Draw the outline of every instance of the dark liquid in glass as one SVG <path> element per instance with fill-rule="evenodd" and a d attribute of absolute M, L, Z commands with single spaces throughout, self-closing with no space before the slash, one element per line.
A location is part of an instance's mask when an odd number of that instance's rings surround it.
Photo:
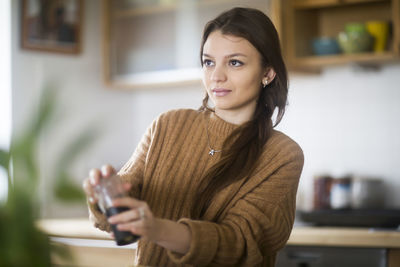
<path fill-rule="evenodd" d="M 123 245 L 127 245 L 136 242 L 140 237 L 140 236 L 132 234 L 131 232 L 125 231 L 119 231 L 117 228 L 115 224 L 111 224 L 111 227 L 114 234 L 117 245 L 121 246 Z M 119 213 L 129 210 L 129 208 L 121 207 L 111 207 L 106 210 L 106 214 L 108 218 Z"/>

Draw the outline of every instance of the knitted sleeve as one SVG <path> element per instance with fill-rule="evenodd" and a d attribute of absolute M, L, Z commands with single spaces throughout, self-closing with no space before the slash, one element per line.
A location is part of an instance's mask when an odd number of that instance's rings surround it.
<path fill-rule="evenodd" d="M 156 120 L 153 123 L 146 131 L 136 149 L 128 161 L 121 169 L 118 174 L 123 181 L 131 183 L 132 186 L 130 194 L 133 198 L 140 199 L 140 194 L 143 183 L 143 179 L 144 171 L 146 165 L 146 161 L 154 130 L 156 124 Z"/>
<path fill-rule="evenodd" d="M 132 184 L 131 191 L 129 192 L 130 196 L 135 198 L 140 199 L 140 195 L 146 159 L 154 130 L 156 122 L 155 120 L 152 125 L 146 131 L 134 152 L 128 161 L 121 169 L 118 173 L 121 179 Z M 97 204 L 89 204 L 89 218 L 94 224 L 94 226 L 104 231 L 110 232 L 111 228 L 108 222 L 106 217 L 99 208 Z"/>
<path fill-rule="evenodd" d="M 221 220 L 217 223 L 183 218 L 178 222 L 188 226 L 192 237 L 189 251 L 184 255 L 168 251 L 169 258 L 176 263 L 184 263 L 199 266 L 222 266 L 226 265 L 237 266 L 259 266 L 267 256 L 274 257 L 277 251 L 285 245 L 289 237 L 294 221 L 295 203 L 297 188 L 304 161 L 302 150 L 296 143 L 292 142 L 294 144 L 281 149 L 275 157 L 268 163 L 268 167 L 262 168 L 255 175 L 264 175 L 260 182 L 250 191 L 245 194 L 229 208 Z"/>

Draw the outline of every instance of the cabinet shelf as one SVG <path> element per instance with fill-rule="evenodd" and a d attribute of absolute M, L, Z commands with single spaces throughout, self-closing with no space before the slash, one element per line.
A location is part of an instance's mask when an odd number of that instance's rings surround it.
<path fill-rule="evenodd" d="M 136 8 L 130 8 L 123 10 L 116 10 L 113 15 L 115 18 L 119 18 L 120 19 L 133 17 L 138 16 L 155 15 L 161 13 L 169 12 L 174 11 L 178 8 L 176 4 L 166 4 L 164 5 L 155 5 Z"/>
<path fill-rule="evenodd" d="M 175 2 L 174 3 L 162 4 L 156 4 L 158 3 L 143 6 L 133 7 L 128 7 L 115 10 L 113 16 L 116 18 L 128 18 L 138 16 L 145 16 L 177 11 L 181 5 Z M 196 2 L 197 8 L 206 7 L 224 5 L 230 4 L 231 5 L 237 3 L 237 4 L 241 3 L 242 4 L 250 3 L 253 1 L 249 0 L 240 1 L 238 0 L 201 0 Z"/>
<path fill-rule="evenodd" d="M 256 8 L 271 16 L 279 31 L 280 0 L 208 0 L 174 1 L 167 4 L 155 3 L 156 1 L 148 1 L 142 6 L 129 5 L 127 0 L 103 0 L 103 31 L 104 81 L 107 86 L 115 88 L 138 89 L 145 88 L 171 86 L 186 84 L 200 84 L 201 80 L 200 61 L 199 54 L 202 31 L 205 24 L 222 12 L 231 8 L 239 6 Z"/>
<path fill-rule="evenodd" d="M 370 53 L 348 54 L 331 55 L 323 56 L 309 56 L 301 57 L 297 58 L 296 63 L 296 67 L 298 68 L 301 66 L 311 68 L 320 68 L 329 65 L 341 65 L 349 63 L 366 64 L 381 64 L 387 62 L 394 61 L 398 61 L 399 57 L 394 53 L 388 52 L 382 53 Z"/>
<path fill-rule="evenodd" d="M 296 0 L 294 3 L 294 8 L 299 9 L 310 9 L 323 8 L 332 7 L 360 4 L 379 2 L 389 2 L 389 0 Z"/>
<path fill-rule="evenodd" d="M 284 11 L 284 35 L 285 53 L 289 69 L 306 71 L 311 70 L 315 71 L 329 65 L 354 64 L 382 64 L 389 62 L 400 60 L 400 0 L 286 0 Z M 346 24 L 354 22 L 364 23 L 372 20 L 387 21 L 391 26 L 391 32 L 386 49 L 383 53 L 376 53 L 372 52 L 368 53 L 340 54 L 325 56 L 314 55 L 312 48 L 312 42 L 314 38 L 325 37 L 336 38 L 341 31 L 344 31 Z"/>
<path fill-rule="evenodd" d="M 158 71 L 153 71 L 135 74 L 118 75 L 113 78 L 113 83 L 108 85 L 121 89 L 141 88 L 165 86 L 180 85 L 200 84 L 201 80 L 201 68 L 188 68 L 186 69 L 178 69 Z"/>

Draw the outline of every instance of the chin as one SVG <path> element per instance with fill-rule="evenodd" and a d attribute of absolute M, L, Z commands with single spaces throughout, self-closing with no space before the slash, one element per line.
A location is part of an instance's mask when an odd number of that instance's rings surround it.
<path fill-rule="evenodd" d="M 214 101 L 213 99 L 212 103 L 213 102 L 215 107 L 217 108 L 224 109 L 228 109 L 232 107 L 232 103 L 229 101 L 224 101 L 218 100 Z"/>
<path fill-rule="evenodd" d="M 218 110 L 222 111 L 231 110 L 232 108 L 231 106 L 223 105 L 215 105 L 214 108 L 214 110 Z"/>

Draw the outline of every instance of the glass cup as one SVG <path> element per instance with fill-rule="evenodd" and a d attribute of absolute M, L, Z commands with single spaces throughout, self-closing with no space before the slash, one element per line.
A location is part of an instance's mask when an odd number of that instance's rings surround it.
<path fill-rule="evenodd" d="M 100 179 L 99 184 L 95 188 L 95 192 L 101 210 L 106 214 L 107 218 L 130 209 L 127 207 L 115 207 L 112 205 L 112 201 L 117 198 L 127 197 L 128 195 L 123 187 L 123 183 L 118 175 L 113 175 L 113 176 L 105 178 Z M 136 235 L 135 235 L 128 231 L 119 231 L 114 223 L 110 225 L 114 234 L 117 245 L 121 246 L 129 244 L 137 241 L 141 237 Z"/>

